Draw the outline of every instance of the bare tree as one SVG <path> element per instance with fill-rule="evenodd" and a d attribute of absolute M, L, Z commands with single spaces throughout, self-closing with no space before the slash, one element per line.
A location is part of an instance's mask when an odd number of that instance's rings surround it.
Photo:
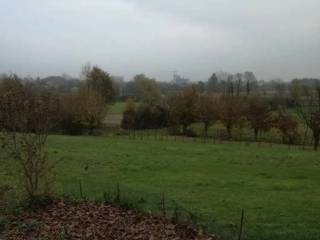
<path fill-rule="evenodd" d="M 170 99 L 169 98 L 168 104 L 169 102 L 169 109 L 170 121 L 171 125 L 182 125 L 183 133 L 187 134 L 188 127 L 193 123 L 197 121 L 199 115 L 198 114 L 198 94 L 195 87 L 191 87 L 186 89 Z"/>
<path fill-rule="evenodd" d="M 316 86 L 314 90 L 310 89 L 307 90 L 303 96 L 299 95 L 299 97 L 297 100 L 297 111 L 299 115 L 306 125 L 312 132 L 313 142 L 313 146 L 314 150 L 317 150 L 319 145 L 320 137 L 320 86 Z"/>
<path fill-rule="evenodd" d="M 16 76 L 11 76 L 3 82 L 0 87 L 1 96 L 0 97 L 0 126 L 1 132 L 0 136 L 1 148 L 7 153 L 9 157 L 17 162 L 22 174 L 26 191 L 31 199 L 44 192 L 51 180 L 50 175 L 52 169 L 54 165 L 49 159 L 46 150 L 46 144 L 49 131 L 52 126 L 58 105 L 53 95 L 48 92 L 36 92 L 31 86 L 22 84 Z"/>
<path fill-rule="evenodd" d="M 295 138 L 297 138 L 299 134 L 298 133 L 297 131 L 298 125 L 297 121 L 289 114 L 280 108 L 275 115 L 273 117 L 272 122 L 272 126 L 276 128 L 281 132 L 282 136 L 282 143 L 288 143 L 292 144 L 293 143 Z"/>
<path fill-rule="evenodd" d="M 240 124 L 242 119 L 244 110 L 242 98 L 231 96 L 222 96 L 219 100 L 218 109 L 219 119 L 226 128 L 228 134 L 228 138 L 231 139 L 232 137 L 232 130 L 235 126 Z"/>
<path fill-rule="evenodd" d="M 199 98 L 198 108 L 199 116 L 199 120 L 203 123 L 204 131 L 204 136 L 207 137 L 208 135 L 208 130 L 211 125 L 218 119 L 217 106 L 217 102 L 216 98 L 211 95 L 201 95 Z"/>
<path fill-rule="evenodd" d="M 254 131 L 255 142 L 256 141 L 260 132 L 267 131 L 271 126 L 271 121 L 270 123 L 271 117 L 271 112 L 269 107 L 267 103 L 260 98 L 258 97 L 251 97 L 249 100 L 247 109 L 246 113 L 246 117 L 251 126 Z"/>

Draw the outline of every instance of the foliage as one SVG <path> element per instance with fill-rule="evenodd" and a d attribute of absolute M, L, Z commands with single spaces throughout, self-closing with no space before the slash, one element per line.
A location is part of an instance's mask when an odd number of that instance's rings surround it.
<path fill-rule="evenodd" d="M 213 92 L 219 90 L 217 89 L 218 87 L 218 79 L 215 73 L 214 72 L 208 80 L 207 85 L 207 87 L 209 92 Z"/>
<path fill-rule="evenodd" d="M 134 77 L 134 81 L 135 96 L 137 100 L 144 102 L 148 104 L 153 104 L 159 101 L 161 97 L 159 88 L 155 80 L 147 77 L 143 74 L 139 74 Z"/>
<path fill-rule="evenodd" d="M 301 118 L 309 129 L 311 129 L 314 143 L 314 150 L 317 150 L 319 145 L 320 139 L 320 86 L 316 86 L 314 91 L 313 90 L 309 88 L 305 89 L 306 94 L 303 96 L 302 94 L 298 94 L 297 97 L 297 101 L 298 113 Z"/>
<path fill-rule="evenodd" d="M 217 103 L 218 105 L 217 99 L 212 95 L 201 95 L 199 98 L 198 108 L 199 116 L 199 120 L 203 123 L 204 129 L 204 136 L 207 137 L 209 128 L 214 122 L 218 120 L 218 112 L 217 107 L 218 109 Z"/>
<path fill-rule="evenodd" d="M 92 69 L 90 65 L 86 65 L 83 70 L 83 74 L 85 75 L 85 85 L 88 90 L 88 92 L 96 92 L 96 93 L 101 96 L 98 96 L 104 99 L 105 103 L 111 102 L 113 100 L 114 94 L 112 80 L 109 74 L 101 69 L 97 66 L 92 67 Z"/>
<path fill-rule="evenodd" d="M 59 115 L 59 122 L 57 128 L 54 130 L 59 131 L 60 131 L 65 134 L 78 135 L 83 133 L 85 129 L 85 128 L 81 120 L 81 114 L 79 105 L 77 101 L 77 95 L 73 95 L 69 96 L 61 96 L 60 99 L 61 105 Z"/>
<path fill-rule="evenodd" d="M 159 104 L 155 105 L 145 104 L 140 104 L 137 109 L 135 117 L 135 128 L 138 129 L 155 129 L 167 127 L 168 111 L 166 107 Z"/>
<path fill-rule="evenodd" d="M 132 100 L 127 101 L 127 107 L 124 112 L 122 121 L 121 126 L 125 129 L 155 129 L 162 128 L 167 126 L 168 112 L 167 108 L 163 105 L 159 104 L 153 105 L 155 104 L 148 104 L 146 103 L 140 104 L 136 107 Z"/>
<path fill-rule="evenodd" d="M 0 106 L 0 117 L 1 121 L 0 125 L 1 133 L 0 137 L 1 145 L 1 149 L 7 153 L 9 158 L 14 160 L 18 163 L 19 169 L 22 173 L 24 185 L 26 191 L 31 199 L 47 191 L 52 179 L 50 178 L 53 166 L 53 162 L 49 160 L 48 155 L 45 148 L 48 134 L 54 123 L 57 115 L 57 102 L 55 97 L 48 92 L 39 92 L 33 89 L 32 86 L 22 84 L 17 77 L 13 76 L 2 83 L 1 87 Z"/>
<path fill-rule="evenodd" d="M 169 117 L 170 125 L 173 126 L 178 125 L 182 125 L 183 129 L 183 133 L 185 134 L 189 125 L 197 121 L 198 117 L 198 101 L 199 97 L 198 95 L 195 87 L 191 87 L 186 89 L 175 96 L 171 97 L 168 101 L 169 109 Z"/>
<path fill-rule="evenodd" d="M 105 118 L 107 111 L 103 97 L 93 90 L 81 87 L 78 93 L 73 95 L 63 96 L 60 97 L 60 104 L 61 106 L 58 113 L 59 117 L 59 123 L 56 130 L 60 130 L 64 133 L 68 134 L 77 135 L 82 133 L 87 130 L 89 134 L 93 134 L 94 130 L 98 129 L 103 127 L 103 122 Z"/>
<path fill-rule="evenodd" d="M 219 118 L 222 123 L 225 127 L 227 131 L 228 135 L 228 138 L 231 139 L 232 137 L 232 130 L 236 125 L 240 125 L 243 121 L 244 113 L 244 107 L 243 100 L 239 97 L 225 95 L 220 97 L 218 105 L 218 110 Z"/>
<path fill-rule="evenodd" d="M 267 102 L 260 98 L 256 97 L 250 97 L 248 105 L 246 111 L 247 111 L 246 116 L 247 119 L 250 124 L 250 125 L 254 131 L 255 140 L 257 140 L 258 134 L 265 131 L 269 130 L 271 127 L 271 112 Z"/>
<path fill-rule="evenodd" d="M 94 129 L 97 129 L 102 127 L 106 114 L 106 108 L 104 103 L 104 99 L 97 92 L 90 89 L 81 89 L 78 96 L 77 97 L 77 103 L 79 108 L 80 118 L 81 123 L 85 128 L 89 130 L 89 135 L 93 134 Z"/>
<path fill-rule="evenodd" d="M 294 120 L 293 117 L 283 110 L 279 109 L 276 113 L 272 118 L 272 126 L 276 128 L 280 131 L 282 135 L 283 143 L 295 144 L 298 140 L 299 135 L 297 129 L 298 126 L 297 121 Z"/>
<path fill-rule="evenodd" d="M 123 111 L 123 116 L 121 124 L 121 127 L 124 129 L 133 129 L 135 128 L 135 124 L 136 108 L 135 103 L 132 101 L 134 100 L 129 99 L 128 101 L 127 99 L 126 108 L 124 112 Z"/>

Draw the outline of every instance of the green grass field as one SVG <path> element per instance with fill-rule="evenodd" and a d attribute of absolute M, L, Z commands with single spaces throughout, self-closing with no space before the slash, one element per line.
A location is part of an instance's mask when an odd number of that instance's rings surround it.
<path fill-rule="evenodd" d="M 115 103 L 109 106 L 108 107 L 108 114 L 122 114 L 125 109 L 126 105 L 126 102 L 115 102 Z"/>
<path fill-rule="evenodd" d="M 58 167 L 57 182 L 57 191 L 67 193 L 79 194 L 79 183 L 81 179 L 84 194 L 92 199 L 101 197 L 103 192 L 114 188 L 117 182 L 121 187 L 145 196 L 160 196 L 163 191 L 167 198 L 173 199 L 190 211 L 197 212 L 214 222 L 215 228 L 211 230 L 220 234 L 236 236 L 240 218 L 241 209 L 245 209 L 245 223 L 244 227 L 245 239 L 287 240 L 320 239 L 320 154 L 309 150 L 302 150 L 296 147 L 289 150 L 286 146 L 274 145 L 275 146 L 238 143 L 210 144 L 195 143 L 190 141 L 156 140 L 152 139 L 134 140 L 123 137 L 92 137 L 50 136 L 49 141 L 49 151 L 51 157 L 62 160 Z M 2 175 L 5 180 L 11 177 Z M 6 171 L 2 169 L 0 173 Z"/>

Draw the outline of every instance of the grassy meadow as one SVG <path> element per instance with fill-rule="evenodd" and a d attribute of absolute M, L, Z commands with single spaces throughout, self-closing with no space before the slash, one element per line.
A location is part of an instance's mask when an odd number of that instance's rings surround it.
<path fill-rule="evenodd" d="M 286 146 L 276 145 L 272 147 L 266 144 L 262 145 L 241 143 L 207 144 L 188 141 L 158 140 L 151 138 L 142 140 L 138 139 L 133 140 L 126 137 L 94 137 L 50 136 L 49 141 L 49 153 L 52 158 L 62 159 L 57 168 L 56 187 L 58 192 L 79 195 L 79 184 L 81 180 L 84 195 L 92 199 L 101 198 L 104 191 L 114 190 L 118 182 L 123 195 L 128 188 L 131 193 L 139 194 L 146 199 L 150 196 L 160 196 L 153 201 L 160 201 L 161 193 L 165 193 L 166 197 L 176 201 L 186 209 L 200 214 L 214 223 L 211 231 L 227 236 L 236 236 L 239 223 L 241 209 L 245 209 L 245 223 L 244 230 L 246 239 L 320 239 L 320 160 L 319 153 L 294 147 L 289 150 Z M 5 175 L 6 170 L 1 168 L 0 172 L 4 181 L 11 181 L 11 175 Z"/>
<path fill-rule="evenodd" d="M 115 102 L 115 103 L 108 106 L 108 114 L 122 114 L 124 111 L 126 107 L 126 102 Z"/>

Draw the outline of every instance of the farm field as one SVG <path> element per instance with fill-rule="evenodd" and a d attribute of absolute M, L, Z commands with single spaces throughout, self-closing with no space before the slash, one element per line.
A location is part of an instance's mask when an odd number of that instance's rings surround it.
<path fill-rule="evenodd" d="M 244 233 L 245 239 L 320 239 L 320 160 L 319 153 L 307 150 L 296 148 L 289 150 L 286 146 L 276 145 L 272 146 L 240 143 L 206 144 L 184 141 L 167 141 L 151 138 L 142 140 L 123 137 L 92 137 L 50 136 L 49 141 L 49 148 L 50 156 L 56 159 L 62 159 L 57 168 L 56 187 L 58 192 L 79 195 L 79 182 L 81 181 L 84 195 L 91 199 L 101 198 L 103 192 L 115 189 L 116 184 L 119 184 L 123 195 L 126 191 L 140 195 L 146 199 L 150 196 L 160 196 L 164 192 L 166 197 L 176 201 L 190 211 L 198 213 L 211 220 L 214 224 L 209 230 L 227 237 L 236 236 L 240 219 L 241 208 L 245 211 Z M 11 181 L 10 175 L 4 175 L 0 169 L 3 181 Z"/>
<path fill-rule="evenodd" d="M 109 106 L 108 107 L 108 114 L 122 114 L 125 109 L 126 105 L 126 102 L 115 102 L 115 103 Z"/>

